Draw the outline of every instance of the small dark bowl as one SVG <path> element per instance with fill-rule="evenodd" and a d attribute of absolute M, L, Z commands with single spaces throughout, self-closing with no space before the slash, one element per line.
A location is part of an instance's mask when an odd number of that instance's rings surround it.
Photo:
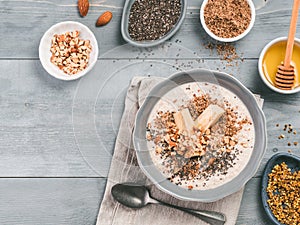
<path fill-rule="evenodd" d="M 183 22 L 186 14 L 187 6 L 187 0 L 181 0 L 181 5 L 182 5 L 181 9 L 181 13 L 179 18 L 176 24 L 175 25 L 169 32 L 159 39 L 155 40 L 143 41 L 136 41 L 131 38 L 128 31 L 129 20 L 130 10 L 133 4 L 136 0 L 126 0 L 125 3 L 123 10 L 121 25 L 121 32 L 124 39 L 126 41 L 130 44 L 139 47 L 152 47 L 160 44 L 171 38 L 179 29 Z"/>
<path fill-rule="evenodd" d="M 262 178 L 261 189 L 262 204 L 263 204 L 265 211 L 268 216 L 273 223 L 279 225 L 285 225 L 281 223 L 280 223 L 273 214 L 267 202 L 269 198 L 266 191 L 268 183 L 269 177 L 268 179 L 268 174 L 270 174 L 275 165 L 280 164 L 284 162 L 287 164 L 288 168 L 290 168 L 292 172 L 300 170 L 300 158 L 294 155 L 286 153 L 278 153 L 270 158 L 266 165 Z"/>

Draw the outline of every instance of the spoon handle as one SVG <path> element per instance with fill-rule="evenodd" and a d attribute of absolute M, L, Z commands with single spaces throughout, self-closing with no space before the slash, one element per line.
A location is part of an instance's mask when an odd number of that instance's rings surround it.
<path fill-rule="evenodd" d="M 224 214 L 217 212 L 213 211 L 201 210 L 195 210 L 187 208 L 181 207 L 156 200 L 156 202 L 152 202 L 152 203 L 156 203 L 170 207 L 186 212 L 208 223 L 212 225 L 224 225 L 226 221 L 226 218 Z"/>

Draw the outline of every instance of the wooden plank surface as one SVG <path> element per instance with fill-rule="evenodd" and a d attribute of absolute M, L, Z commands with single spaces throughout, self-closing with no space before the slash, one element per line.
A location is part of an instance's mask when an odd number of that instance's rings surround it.
<path fill-rule="evenodd" d="M 80 18 L 77 9 L 76 0 L 51 0 L 53 1 L 0 0 L 0 19 L 0 37 L 1 41 L 0 48 L 0 58 L 38 58 L 38 54 L 37 47 L 42 36 L 45 31 L 54 24 L 63 21 L 71 20 L 80 22 L 88 26 L 94 33 L 99 43 L 99 48 L 100 56 L 106 52 L 125 43 L 120 34 L 120 27 L 122 8 L 124 4 L 124 0 L 117 0 L 109 1 L 95 0 L 91 1 L 91 5 L 88 16 L 84 18 Z M 239 53 L 243 53 L 245 58 L 257 58 L 264 45 L 276 37 L 287 36 L 288 28 L 290 17 L 292 1 L 271 0 L 254 0 L 257 10 L 257 14 L 255 24 L 252 30 L 247 37 L 235 44 Z M 208 37 L 201 26 L 199 16 L 199 12 L 202 1 L 194 0 L 188 0 L 188 10 L 185 21 L 180 30 L 171 40 L 174 42 L 179 41 L 181 45 L 194 51 L 202 57 L 211 57 L 208 50 L 202 46 L 213 40 Z M 99 15 L 107 10 L 113 11 L 113 19 L 107 26 L 99 28 L 95 28 L 95 23 Z M 298 24 L 297 37 L 300 33 L 300 24 Z M 125 54 L 118 57 L 127 57 Z"/>
<path fill-rule="evenodd" d="M 299 146 L 288 146 L 288 142 L 300 141 L 299 135 L 287 134 L 282 129 L 285 124 L 291 124 L 300 134 L 300 94 L 287 96 L 274 93 L 263 84 L 258 75 L 257 60 L 260 52 L 266 43 L 277 37 L 286 36 L 289 24 L 292 1 L 270 0 L 254 0 L 257 11 L 256 21 L 253 29 L 247 37 L 240 41 L 232 44 L 237 49 L 237 54 L 246 60 L 237 60 L 231 63 L 221 60 L 216 51 L 204 48 L 211 40 L 200 26 L 199 11 L 202 1 L 189 0 L 186 18 L 180 30 L 171 40 L 173 48 L 169 45 L 143 50 L 126 45 L 120 34 L 120 22 L 124 0 L 91 0 L 91 8 L 87 17 L 80 19 L 75 0 L 53 1 L 9 0 L 0 0 L 0 108 L 0 178 L 0 224 L 79 224 L 94 224 L 105 187 L 106 178 L 123 107 L 126 89 L 132 77 L 138 75 L 167 76 L 178 70 L 184 70 L 201 67 L 224 71 L 235 76 L 247 87 L 255 93 L 261 94 L 265 101 L 263 109 L 267 119 L 268 135 L 268 145 L 267 152 L 256 175 L 246 186 L 237 225 L 266 225 L 270 223 L 264 215 L 259 196 L 261 172 L 267 160 L 276 152 L 291 150 L 295 154 L 300 155 Z M 99 44 L 99 59 L 95 67 L 89 75 L 78 81 L 64 82 L 50 77 L 43 69 L 38 59 L 38 46 L 43 33 L 53 24 L 67 20 L 73 20 L 85 24 L 94 32 Z M 112 11 L 114 16 L 110 24 L 101 28 L 95 28 L 95 22 L 99 15 L 106 10 Z M 285 140 L 277 139 L 280 134 L 286 134 Z M 300 36 L 299 23 L 296 36 Z"/>
<path fill-rule="evenodd" d="M 56 178 L 48 179 L 12 179 L 14 178 L 6 179 L 1 178 L 0 181 L 0 224 L 7 225 L 36 225 L 40 224 L 47 225 L 86 225 L 95 224 L 98 211 L 105 185 L 106 179 L 97 179 L 93 178 L 79 179 L 54 179 Z"/>
<path fill-rule="evenodd" d="M 207 66 L 213 69 L 224 67 L 224 63 L 217 60 L 196 61 L 192 60 L 167 60 L 163 63 L 156 65 L 157 61 L 137 61 L 133 63 L 126 60 L 99 60 L 94 70 L 86 77 L 80 81 L 68 82 L 59 81 L 47 75 L 37 60 L 0 60 L 0 67 L 4 70 L 0 71 L 0 102 L 1 106 L 0 117 L 0 177 L 37 177 L 44 176 L 63 177 L 72 176 L 77 177 L 86 176 L 106 177 L 108 172 L 116 135 L 118 131 L 118 124 L 122 114 L 126 90 L 132 77 L 138 75 L 149 75 L 167 76 L 173 73 L 177 69 L 169 70 L 170 65 L 176 65 L 183 70 L 185 65 L 193 65 L 190 67 L 198 67 Z M 267 118 L 268 134 L 268 151 L 264 158 L 262 166 L 274 152 L 272 151 L 275 147 L 280 151 L 286 151 L 290 149 L 299 155 L 299 146 L 287 146 L 288 142 L 300 141 L 299 135 L 286 134 L 287 139 L 279 140 L 278 136 L 283 133 L 282 128 L 276 127 L 276 123 L 285 124 L 292 124 L 296 130 L 300 130 L 299 112 L 300 108 L 300 94 L 288 96 L 276 94 L 263 85 L 257 73 L 256 60 L 246 60 L 237 67 L 227 66 L 224 70 L 236 77 L 251 90 L 255 93 L 260 93 L 265 100 L 264 109 Z"/>
<path fill-rule="evenodd" d="M 71 178 L 65 179 L 61 178 L 23 179 L 6 179 L 2 178 L 0 181 L 0 224 L 17 225 L 30 225 L 34 224 L 53 225 L 88 225 L 95 224 L 99 206 L 101 202 L 103 191 L 105 187 L 106 179 L 96 178 Z M 246 186 L 244 194 L 244 199 L 241 206 L 237 223 L 239 225 L 268 225 L 271 223 L 264 214 L 260 200 L 260 196 L 257 194 L 260 190 L 260 179 L 256 178 L 250 181 Z"/>

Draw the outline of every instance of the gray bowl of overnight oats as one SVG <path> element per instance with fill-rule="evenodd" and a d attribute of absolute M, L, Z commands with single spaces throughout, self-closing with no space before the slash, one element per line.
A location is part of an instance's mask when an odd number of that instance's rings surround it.
<path fill-rule="evenodd" d="M 224 73 L 202 69 L 194 69 L 194 70 L 177 73 L 156 85 L 150 92 L 138 112 L 135 123 L 133 142 L 139 165 L 148 178 L 160 189 L 173 196 L 183 200 L 207 202 L 213 202 L 240 190 L 256 172 L 266 149 L 266 123 L 264 115 L 253 94 L 236 79 Z"/>

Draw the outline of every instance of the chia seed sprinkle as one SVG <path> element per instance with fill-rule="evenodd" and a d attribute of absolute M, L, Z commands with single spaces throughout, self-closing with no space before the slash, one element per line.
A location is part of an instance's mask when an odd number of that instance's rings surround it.
<path fill-rule="evenodd" d="M 143 41 L 156 40 L 161 38 L 167 34 L 176 24 L 181 14 L 181 0 L 136 0 L 133 4 L 130 10 L 129 21 L 129 27 L 128 29 L 130 37 L 134 40 L 139 41 Z"/>

